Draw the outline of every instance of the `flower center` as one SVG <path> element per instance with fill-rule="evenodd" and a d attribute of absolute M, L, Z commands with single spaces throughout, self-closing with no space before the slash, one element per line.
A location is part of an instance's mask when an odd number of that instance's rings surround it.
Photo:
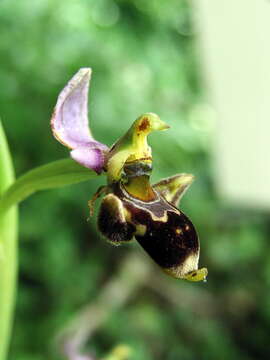
<path fill-rule="evenodd" d="M 124 167 L 124 175 L 122 181 L 125 189 L 131 196 L 143 201 L 153 201 L 156 197 L 156 195 L 152 188 L 150 184 L 150 177 L 152 170 L 152 161 L 149 159 L 141 159 L 131 162 L 127 162 Z"/>

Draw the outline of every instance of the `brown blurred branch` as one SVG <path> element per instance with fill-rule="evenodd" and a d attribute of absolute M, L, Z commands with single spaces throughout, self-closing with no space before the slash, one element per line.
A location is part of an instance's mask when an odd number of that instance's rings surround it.
<path fill-rule="evenodd" d="M 105 322 L 112 312 L 124 306 L 131 297 L 142 287 L 146 287 L 155 292 L 171 304 L 184 311 L 190 311 L 200 316 L 207 317 L 214 316 L 220 313 L 221 304 L 212 296 L 207 288 L 207 284 L 202 283 L 198 284 L 189 283 L 184 281 L 174 280 L 170 278 L 159 270 L 156 265 L 152 264 L 147 257 L 133 250 L 123 261 L 119 267 L 119 271 L 108 282 L 103 288 L 97 298 L 92 302 L 81 309 L 74 317 L 60 332 L 57 337 L 57 343 L 61 350 L 61 353 L 70 360 L 95 360 L 91 355 L 82 355 L 81 351 L 96 330 Z M 114 350 L 109 356 L 104 358 L 119 360 L 122 359 L 127 359 L 130 355 L 118 355 L 127 353 Z"/>
<path fill-rule="evenodd" d="M 56 340 L 61 350 L 61 353 L 70 360 L 94 360 L 90 355 L 81 355 L 81 350 L 94 332 L 103 324 L 111 313 L 125 304 L 130 297 L 143 285 L 149 282 L 150 273 L 148 263 L 135 252 L 125 258 L 125 259 L 120 265 L 119 271 L 105 286 L 101 291 L 98 297 L 91 303 L 82 308 L 66 326 L 59 333 Z"/>

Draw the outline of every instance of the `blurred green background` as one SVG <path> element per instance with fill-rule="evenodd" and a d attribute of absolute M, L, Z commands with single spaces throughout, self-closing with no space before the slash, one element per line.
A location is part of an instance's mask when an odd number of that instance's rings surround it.
<path fill-rule="evenodd" d="M 113 248 L 98 234 L 95 219 L 88 220 L 87 202 L 98 186 L 105 182 L 105 178 L 52 191 L 40 193 L 25 201 L 20 208 L 20 255 L 19 286 L 14 329 L 9 360 L 55 360 L 60 358 L 55 342 L 58 332 L 88 303 L 94 304 L 99 301 L 98 296 L 118 274 L 126 260 L 135 253 L 151 270 L 151 277 L 144 285 L 138 285 L 131 297 L 121 306 L 110 308 L 109 314 L 92 335 L 87 344 L 87 351 L 97 358 L 105 356 L 115 345 L 124 343 L 132 348 L 131 360 L 166 359 L 170 360 L 233 359 L 244 360 L 269 358 L 270 289 L 269 217 L 261 213 L 240 208 L 230 208 L 217 200 L 212 169 L 212 140 L 215 134 L 215 123 L 212 110 L 205 99 L 205 90 L 200 79 L 199 54 L 192 22 L 196 17 L 187 1 L 119 0 L 78 1 L 74 0 L 0 0 L 0 113 L 13 156 L 17 175 L 42 164 L 68 156 L 68 151 L 53 139 L 49 126 L 49 121 L 58 93 L 80 67 L 93 67 L 89 106 L 91 129 L 98 140 L 110 145 L 125 132 L 135 118 L 143 112 L 155 112 L 172 127 L 168 132 L 150 136 L 154 159 L 153 181 L 181 172 L 192 172 L 197 178 L 182 202 L 182 207 L 196 225 L 201 239 L 201 265 L 209 268 L 208 283 L 188 283 L 172 279 L 162 273 L 143 252 L 138 244 Z"/>

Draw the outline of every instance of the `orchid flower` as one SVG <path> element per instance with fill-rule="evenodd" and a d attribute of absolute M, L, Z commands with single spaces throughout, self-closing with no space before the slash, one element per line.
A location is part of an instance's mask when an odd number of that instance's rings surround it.
<path fill-rule="evenodd" d="M 156 263 L 168 274 L 174 277 L 194 281 L 205 280 L 207 273 L 207 268 L 198 269 L 199 253 L 200 248 L 197 233 L 191 221 L 181 212 L 177 208 L 180 199 L 193 180 L 193 176 L 189 174 L 178 174 L 153 185 L 149 182 L 152 169 L 152 154 L 151 149 L 147 142 L 147 137 L 153 130 L 166 130 L 169 126 L 161 120 L 156 114 L 146 113 L 137 118 L 125 135 L 115 142 L 110 148 L 94 139 L 88 126 L 88 94 L 91 72 L 91 68 L 81 68 L 60 93 L 51 121 L 53 135 L 61 143 L 71 149 L 71 157 L 77 162 L 87 168 L 96 171 L 99 175 L 103 170 L 107 175 L 108 184 L 100 188 L 89 203 L 90 211 L 92 216 L 95 199 L 104 194 L 98 217 L 98 226 L 101 233 L 106 239 L 114 245 L 129 242 L 135 238 Z"/>

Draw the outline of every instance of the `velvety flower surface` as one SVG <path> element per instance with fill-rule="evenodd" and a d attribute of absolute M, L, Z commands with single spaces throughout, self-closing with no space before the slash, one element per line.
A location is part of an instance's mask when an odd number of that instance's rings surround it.
<path fill-rule="evenodd" d="M 53 134 L 57 140 L 67 147 L 71 149 L 71 157 L 80 164 L 97 172 L 100 173 L 104 166 L 105 156 L 109 149 L 107 146 L 99 142 L 94 139 L 89 128 L 88 115 L 88 98 L 89 84 L 91 76 L 91 68 L 81 68 L 73 77 L 59 94 L 58 98 L 51 121 L 51 125 Z"/>

